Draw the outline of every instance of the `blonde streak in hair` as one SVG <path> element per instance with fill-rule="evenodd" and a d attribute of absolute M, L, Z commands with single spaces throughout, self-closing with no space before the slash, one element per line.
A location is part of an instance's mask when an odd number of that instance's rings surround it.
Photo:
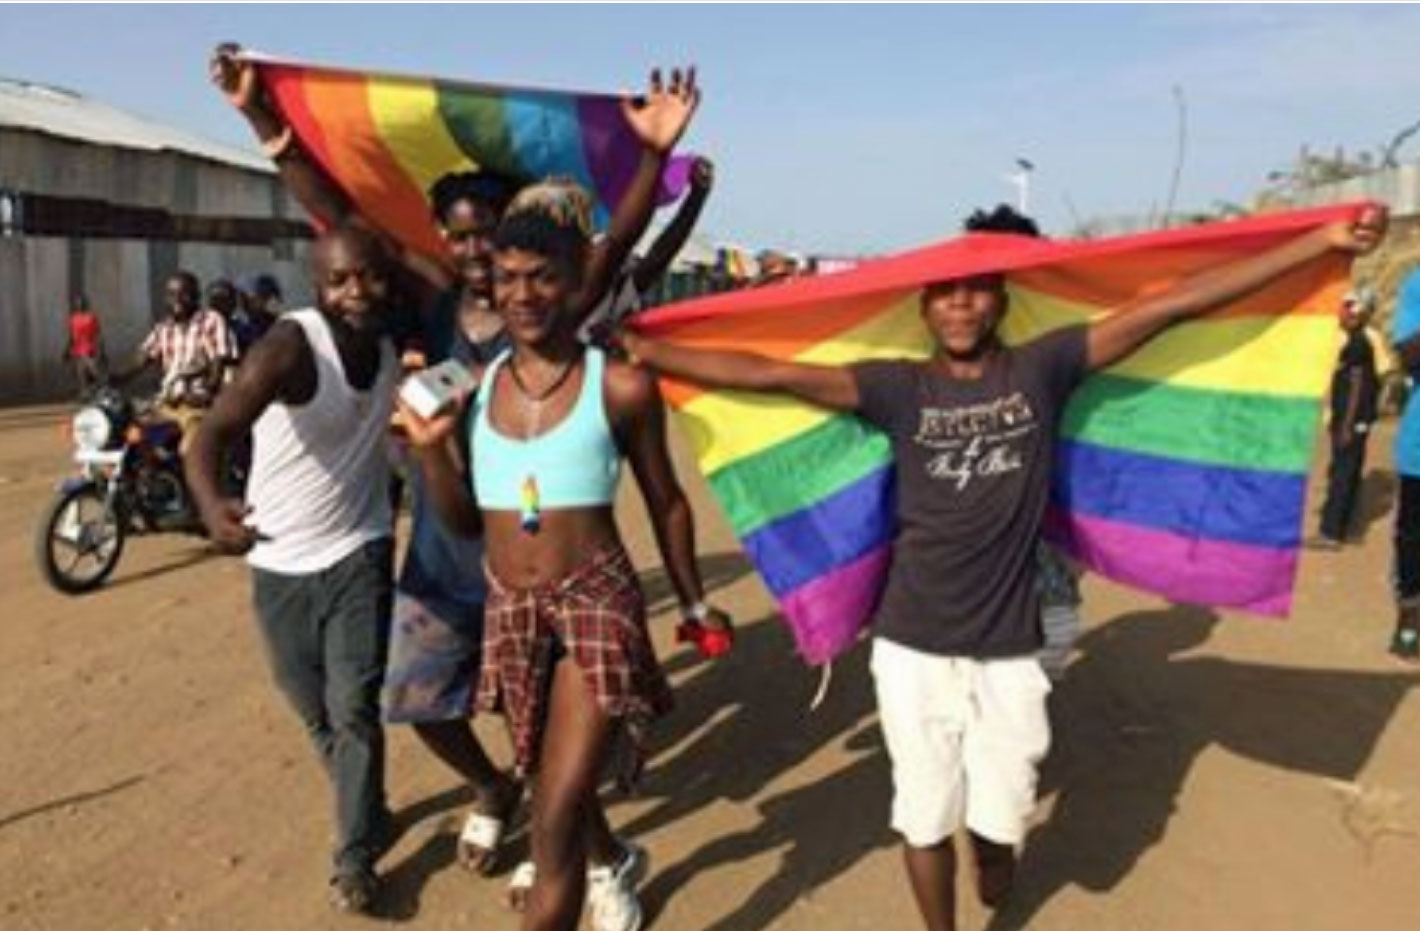
<path fill-rule="evenodd" d="M 591 212 L 592 204 L 590 195 L 583 188 L 570 178 L 555 177 L 526 187 L 519 192 L 509 206 L 506 215 L 512 215 L 528 212 L 539 212 L 561 227 L 575 226 L 589 239 L 592 233 Z"/>

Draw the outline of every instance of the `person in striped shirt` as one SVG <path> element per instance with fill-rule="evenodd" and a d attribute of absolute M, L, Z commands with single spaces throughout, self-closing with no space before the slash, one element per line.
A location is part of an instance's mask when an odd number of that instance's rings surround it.
<path fill-rule="evenodd" d="M 185 455 L 198 425 L 209 408 L 222 382 L 225 368 L 236 360 L 236 346 L 227 322 L 218 311 L 202 307 L 199 281 L 191 272 L 177 271 L 167 279 L 163 292 L 168 314 L 155 325 L 141 344 L 133 364 L 114 380 L 122 383 L 155 366 L 161 369 L 162 375 L 155 413 L 178 424 L 183 432 L 181 451 Z"/>

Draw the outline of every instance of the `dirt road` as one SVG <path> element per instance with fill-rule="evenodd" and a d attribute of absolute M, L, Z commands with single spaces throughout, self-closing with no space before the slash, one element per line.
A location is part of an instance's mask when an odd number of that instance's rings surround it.
<path fill-rule="evenodd" d="M 136 540 L 109 586 L 88 598 L 68 599 L 44 588 L 30 557 L 31 526 L 67 459 L 57 410 L 0 410 L 0 929 L 75 931 L 361 928 L 387 923 L 421 929 L 515 929 L 517 919 L 501 906 L 503 880 L 474 879 L 453 865 L 454 836 L 468 797 L 403 729 L 390 731 L 389 786 L 404 834 L 382 864 L 391 881 L 387 913 L 376 919 L 335 917 L 324 904 L 329 794 L 300 730 L 271 687 L 248 610 L 247 574 L 241 562 L 211 557 L 187 538 Z M 1335 554 L 1307 554 L 1296 615 L 1284 624 L 1175 607 L 1094 580 L 1086 585 L 1086 632 L 1070 674 L 1053 695 L 1057 741 L 1015 903 L 994 918 L 968 903 L 963 928 L 1119 931 L 1229 929 L 1413 931 L 1420 923 L 1420 677 L 1383 654 L 1392 619 L 1387 589 L 1389 472 L 1371 469 L 1364 543 Z M 918 926 L 887 825 L 888 771 L 872 709 L 863 649 L 838 665 L 824 706 L 807 711 L 817 678 L 798 662 L 762 588 L 746 567 L 698 479 L 692 479 L 706 573 L 717 601 L 741 619 L 741 642 L 731 659 L 706 666 L 670 643 L 671 603 L 638 503 L 624 498 L 623 521 L 655 606 L 658 642 L 678 690 L 679 709 L 661 730 L 641 796 L 614 803 L 613 820 L 653 854 L 644 897 L 659 931 L 912 929 Z M 484 722 L 491 747 L 505 748 L 499 728 Z M 1381 436 L 1371 458 L 1387 463 L 1388 436 Z"/>

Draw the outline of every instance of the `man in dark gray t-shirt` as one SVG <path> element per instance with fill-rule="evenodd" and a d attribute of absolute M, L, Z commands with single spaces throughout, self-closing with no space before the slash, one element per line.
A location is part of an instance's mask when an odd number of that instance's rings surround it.
<path fill-rule="evenodd" d="M 1021 346 L 1007 348 L 996 335 L 1008 302 L 1004 274 L 975 274 L 929 284 L 921 292 L 920 313 L 935 345 L 931 358 L 829 366 L 778 360 L 750 353 L 694 350 L 626 333 L 622 342 L 629 355 L 669 375 L 708 387 L 786 393 L 821 407 L 854 413 L 889 436 L 897 465 L 896 535 L 887 587 L 877 615 L 872 663 L 881 720 L 894 770 L 893 826 L 904 836 L 906 870 L 927 928 L 955 928 L 955 855 L 951 836 L 965 824 L 975 853 L 978 892 L 985 905 L 996 906 L 1012 887 L 1015 858 L 1034 800 L 1037 767 L 1050 742 L 1044 702 L 1050 685 L 1034 655 L 1041 642 L 1034 558 L 1050 483 L 1052 448 L 1061 413 L 1074 385 L 1089 371 L 1113 364 L 1174 323 L 1212 311 L 1333 250 L 1356 253 L 1370 250 L 1384 233 L 1385 213 L 1371 207 L 1351 223 L 1337 223 L 1299 236 L 1278 248 L 1203 272 L 1085 325 L 1060 329 Z M 1003 207 L 974 230 L 1020 232 L 1020 216 Z"/>
<path fill-rule="evenodd" d="M 1041 643 L 1035 548 L 1047 496 L 1056 425 L 1069 393 L 1085 372 L 1086 330 L 1079 326 L 1058 330 L 1019 349 L 1003 350 L 993 357 L 978 380 L 942 379 L 927 364 L 902 361 L 869 362 L 853 367 L 859 395 L 858 415 L 890 437 L 896 465 L 898 526 L 892 568 L 876 621 L 877 634 L 926 653 L 984 658 L 1022 656 L 1038 650 Z"/>

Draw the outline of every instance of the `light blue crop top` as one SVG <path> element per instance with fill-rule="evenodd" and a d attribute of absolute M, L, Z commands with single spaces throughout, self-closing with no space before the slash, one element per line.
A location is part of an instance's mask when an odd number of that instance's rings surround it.
<path fill-rule="evenodd" d="M 499 370 L 509 357 L 509 352 L 501 353 L 487 369 L 475 399 L 470 425 L 471 482 L 479 507 L 495 510 L 519 510 L 523 507 L 522 489 L 529 477 L 535 481 L 542 510 L 612 504 L 620 476 L 621 458 L 606 415 L 603 398 L 604 352 L 591 346 L 586 351 L 580 393 L 571 411 L 552 429 L 527 441 L 503 435 L 490 423 L 489 410 Z"/>

